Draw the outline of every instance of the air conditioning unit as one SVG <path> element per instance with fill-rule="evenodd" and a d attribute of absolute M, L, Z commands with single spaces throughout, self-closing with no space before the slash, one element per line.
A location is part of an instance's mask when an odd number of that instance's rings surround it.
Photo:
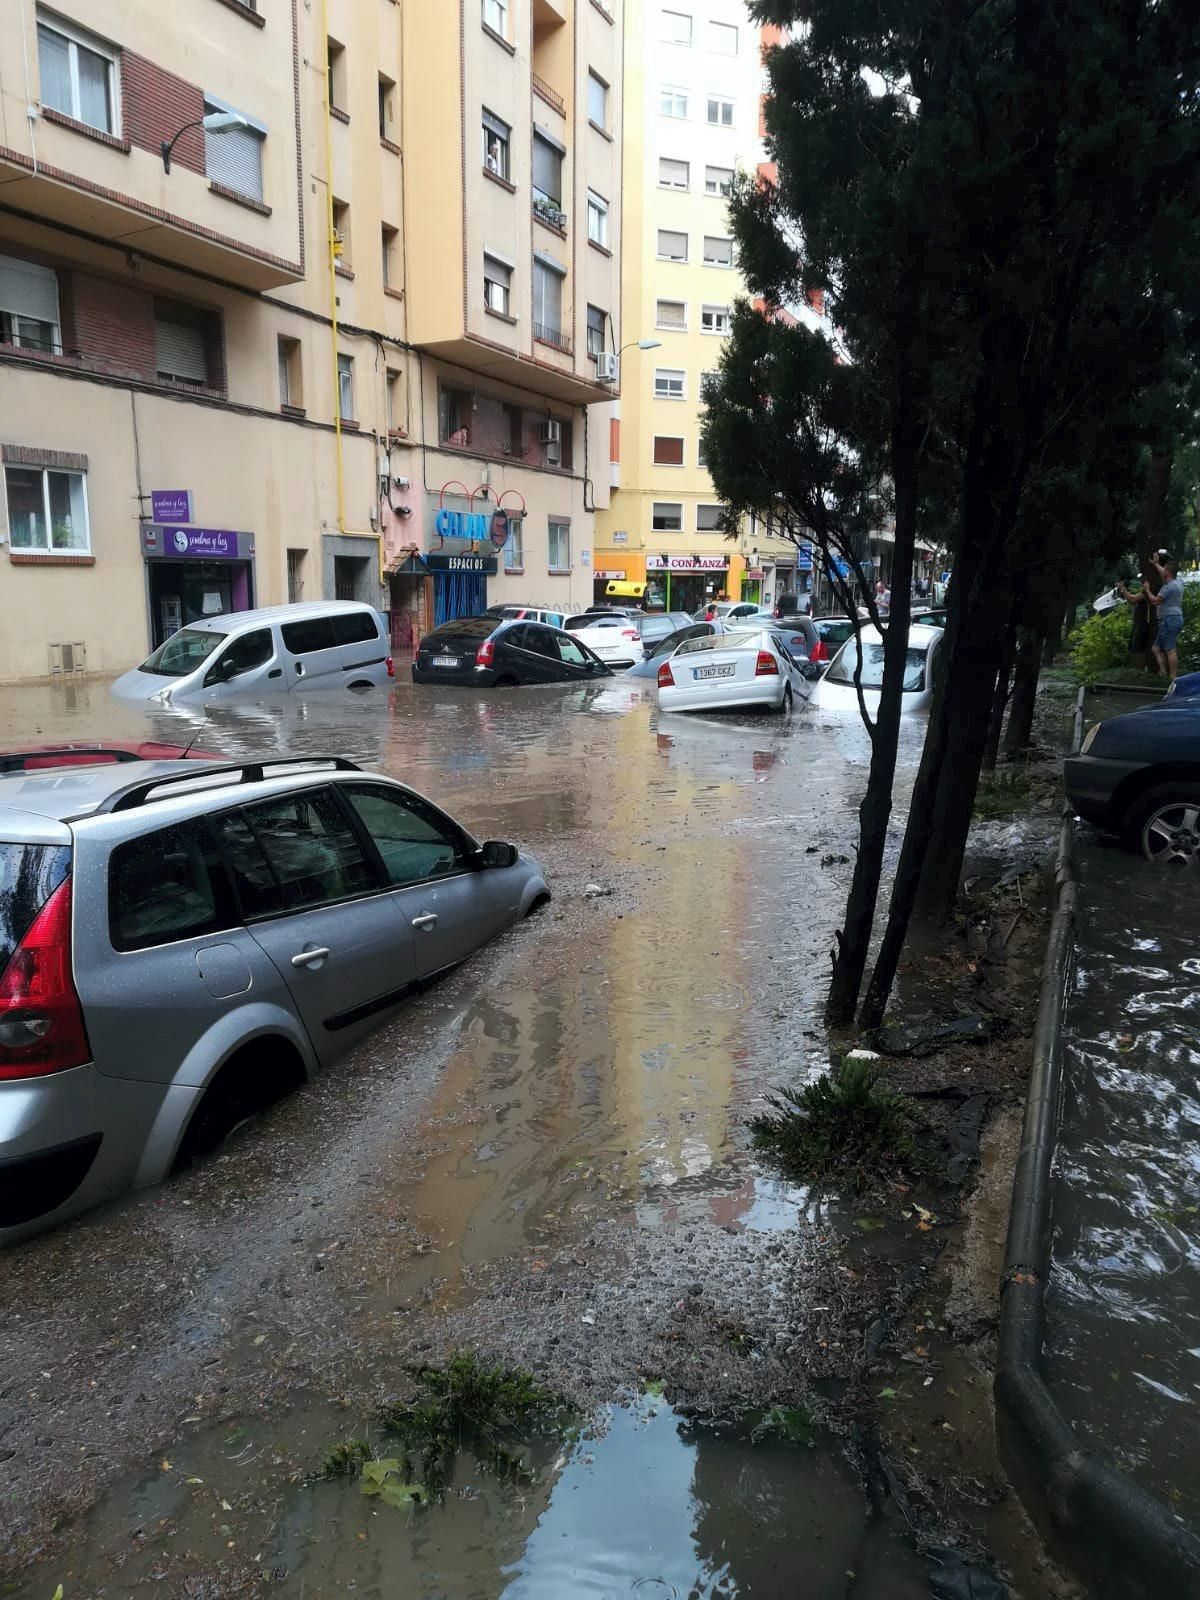
<path fill-rule="evenodd" d="M 561 446 L 562 436 L 562 424 L 559 419 L 548 418 L 542 422 L 539 432 L 539 440 L 543 445 L 552 446 Z"/>
<path fill-rule="evenodd" d="M 609 352 L 602 352 L 597 355 L 596 373 L 598 382 L 616 383 L 618 376 L 618 360 L 616 354 Z"/>
<path fill-rule="evenodd" d="M 50 676 L 56 676 L 86 672 L 86 644 L 80 640 L 73 642 L 56 642 L 48 644 Z"/>

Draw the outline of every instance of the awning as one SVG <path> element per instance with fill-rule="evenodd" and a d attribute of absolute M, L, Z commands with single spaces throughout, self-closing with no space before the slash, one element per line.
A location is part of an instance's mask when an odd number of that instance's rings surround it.
<path fill-rule="evenodd" d="M 415 552 L 410 552 L 406 558 L 396 567 L 389 569 L 389 575 L 394 576 L 410 575 L 423 577 L 428 575 L 429 571 L 420 555 Z"/>
<path fill-rule="evenodd" d="M 643 582 L 612 580 L 607 583 L 605 592 L 607 597 L 621 597 L 641 599 L 644 595 L 647 585 Z"/>

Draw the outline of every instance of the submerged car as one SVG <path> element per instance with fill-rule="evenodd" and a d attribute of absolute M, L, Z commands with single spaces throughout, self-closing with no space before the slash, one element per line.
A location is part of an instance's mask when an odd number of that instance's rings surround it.
<path fill-rule="evenodd" d="M 1127 847 L 1138 851 L 1148 859 L 1176 867 L 1200 865 L 1200 701 L 1185 697 L 1134 710 L 1095 724 L 1085 735 L 1080 751 L 1064 763 L 1064 779 L 1068 798 L 1078 814 L 1101 830 L 1118 835 Z"/>
<path fill-rule="evenodd" d="M 706 711 L 758 707 L 782 713 L 791 710 L 796 701 L 808 699 L 813 687 L 801 663 L 794 659 L 778 634 L 765 628 L 746 632 L 737 631 L 686 640 L 657 668 L 658 702 L 663 711 Z"/>
<path fill-rule="evenodd" d="M 508 842 L 480 843 L 445 812 L 406 786 L 337 758 L 282 758 L 242 763 L 174 762 L 94 765 L 0 778 L 0 1244 L 22 1237 L 123 1190 L 154 1183 L 221 1140 L 243 1118 L 334 1059 L 411 995 L 550 897 L 540 866 Z"/>
<path fill-rule="evenodd" d="M 594 653 L 610 667 L 617 669 L 632 666 L 644 659 L 645 649 L 642 642 L 641 625 L 642 619 L 619 613 L 584 613 L 567 617 L 564 627 L 569 633 L 590 651 Z"/>
<path fill-rule="evenodd" d="M 609 669 L 585 644 L 567 632 L 534 622 L 497 620 L 486 616 L 456 618 L 437 627 L 421 639 L 412 667 L 413 683 L 492 687 L 509 687 L 557 682 L 572 682 L 608 674 Z"/>
<path fill-rule="evenodd" d="M 936 677 L 939 672 L 943 637 L 943 630 L 918 624 L 910 627 L 902 698 L 902 713 L 926 710 L 931 702 Z M 855 677 L 859 661 L 859 643 L 852 635 L 840 648 L 816 688 L 812 702 L 819 709 L 856 712 L 860 709 Z M 864 625 L 860 630 L 862 658 L 861 685 L 868 710 L 877 709 L 883 680 L 884 644 L 882 633 Z"/>

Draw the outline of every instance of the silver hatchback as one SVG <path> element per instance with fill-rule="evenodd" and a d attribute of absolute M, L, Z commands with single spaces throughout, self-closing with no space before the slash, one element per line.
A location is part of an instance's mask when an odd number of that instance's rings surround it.
<path fill-rule="evenodd" d="M 507 843 L 480 844 L 448 815 L 403 784 L 366 773 L 345 759 L 279 759 L 247 764 L 162 762 L 68 768 L 0 777 L 0 1243 L 26 1236 L 125 1189 L 153 1183 L 217 1143 L 237 1123 L 334 1059 L 408 996 L 550 897 L 539 865 Z"/>

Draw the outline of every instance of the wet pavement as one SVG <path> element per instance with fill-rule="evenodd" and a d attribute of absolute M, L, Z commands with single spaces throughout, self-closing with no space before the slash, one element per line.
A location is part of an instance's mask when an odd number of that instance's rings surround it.
<path fill-rule="evenodd" d="M 344 1407 L 343 1429 L 362 1422 L 399 1372 L 498 1281 L 520 1280 L 506 1300 L 542 1339 L 538 1370 L 587 1407 L 609 1404 L 659 1371 L 711 1412 L 728 1416 L 756 1392 L 790 1401 L 799 1341 L 818 1338 L 826 1304 L 813 1304 L 822 1243 L 854 1222 L 761 1170 L 748 1153 L 745 1121 L 765 1090 L 825 1068 L 829 1058 L 819 1014 L 869 751 L 856 718 L 659 718 L 651 686 L 615 680 L 598 686 L 497 694 L 398 687 L 386 697 L 317 698 L 187 719 L 118 709 L 99 684 L 6 692 L 0 707 L 10 744 L 103 736 L 189 738 L 233 756 L 285 751 L 341 753 L 414 783 L 483 837 L 511 838 L 541 857 L 555 893 L 554 907 L 503 937 L 378 1032 L 365 1048 L 241 1133 L 207 1166 L 8 1252 L 0 1292 L 0 1541 L 25 1593 L 117 1596 L 165 1583 L 170 1594 L 236 1594 L 247 1572 L 276 1571 L 287 1594 L 361 1593 L 791 1595 L 800 1570 L 812 1595 L 906 1595 L 907 1548 L 886 1522 L 866 1521 L 860 1489 L 832 1446 L 771 1446 L 681 1422 L 661 1404 L 609 1413 L 599 1439 L 539 1464 L 534 1490 L 506 1496 L 465 1480 L 442 1508 L 379 1520 L 350 1485 L 302 1485 L 330 1443 L 326 1406 Z M 240 1502 L 230 1431 L 252 1440 L 254 1495 Z M 580 1363 L 565 1339 L 554 1371 L 555 1319 L 595 1338 L 595 1360 Z M 685 1339 L 691 1311 L 718 1340 L 716 1356 Z M 230 1509 L 219 1522 L 206 1490 L 215 1471 Z M 187 1587 L 172 1564 L 210 1575 L 210 1588 Z M 915 739 L 902 758 L 901 799 L 918 752 Z"/>
<path fill-rule="evenodd" d="M 1194 1467 L 1200 1428 L 1200 963 L 1196 951 L 1198 920 L 1194 874 L 1175 876 L 1092 839 L 1081 849 L 1081 891 L 1076 960 L 1066 1019 L 1065 1098 L 1056 1169 L 1053 1270 L 1048 1297 L 1048 1369 L 1055 1392 L 1068 1414 L 1138 1480 L 1200 1528 L 1200 1484 Z"/>

